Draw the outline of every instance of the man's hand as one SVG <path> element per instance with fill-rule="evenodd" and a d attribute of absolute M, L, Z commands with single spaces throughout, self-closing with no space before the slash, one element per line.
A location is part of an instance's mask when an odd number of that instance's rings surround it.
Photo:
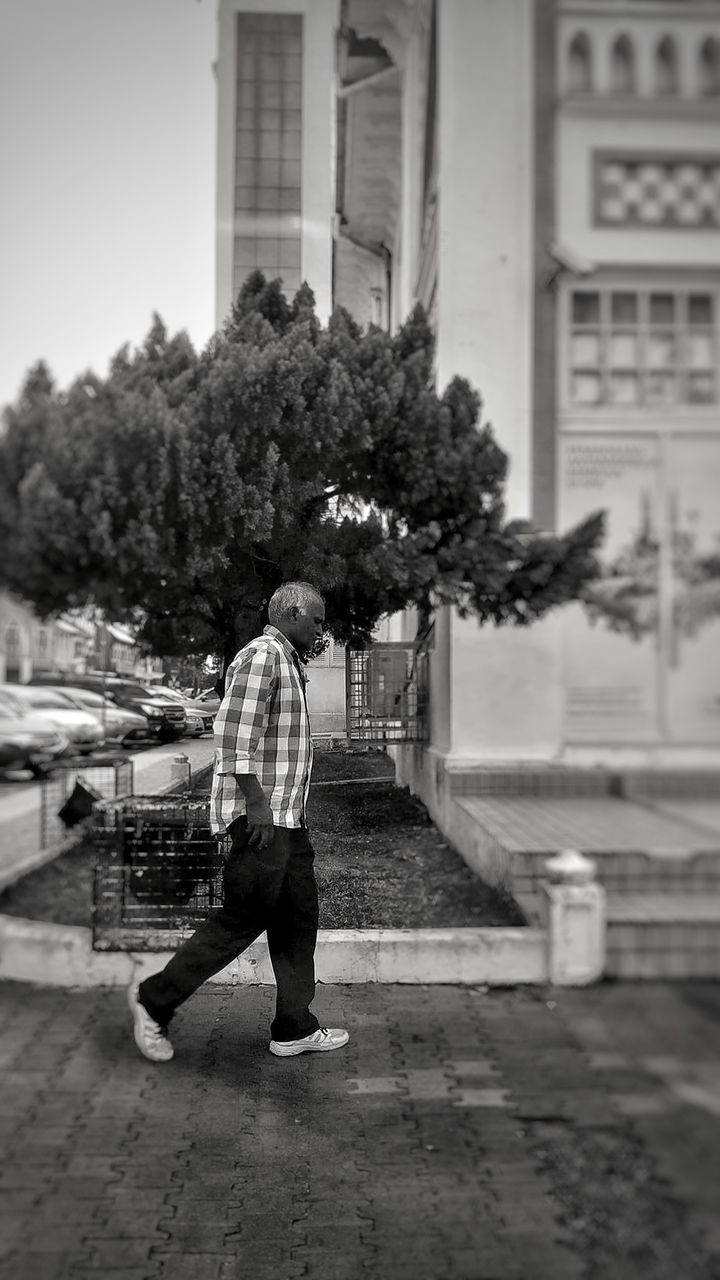
<path fill-rule="evenodd" d="M 253 774 L 238 774 L 235 779 L 246 801 L 248 841 L 248 847 L 264 850 L 270 843 L 273 835 L 273 818 L 269 803 L 257 777 Z"/>
<path fill-rule="evenodd" d="M 265 797 L 261 800 L 247 801 L 247 815 L 248 847 L 260 850 L 267 848 L 272 840 L 273 832 L 273 819 L 271 809 Z"/>

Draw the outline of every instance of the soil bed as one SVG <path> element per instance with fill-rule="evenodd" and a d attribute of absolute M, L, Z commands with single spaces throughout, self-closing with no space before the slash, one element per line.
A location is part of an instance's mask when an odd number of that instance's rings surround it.
<path fill-rule="evenodd" d="M 513 900 L 489 886 L 473 873 L 434 827 L 423 805 L 392 781 L 393 763 L 384 752 L 342 750 L 316 752 L 308 816 L 316 857 L 316 872 L 320 893 L 320 928 L 467 927 L 521 925 L 525 920 Z M 91 924 L 94 851 L 89 840 L 79 844 L 0 893 L 0 913 L 87 927 Z M 209 771 L 195 783 L 199 793 L 207 789 Z"/>

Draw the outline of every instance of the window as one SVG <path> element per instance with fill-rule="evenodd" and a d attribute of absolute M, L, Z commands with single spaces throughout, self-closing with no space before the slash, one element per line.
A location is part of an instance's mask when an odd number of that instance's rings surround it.
<path fill-rule="evenodd" d="M 583 32 L 579 32 L 573 39 L 569 47 L 568 62 L 568 91 L 573 94 L 586 94 L 592 92 L 592 58 L 590 44 L 587 35 Z"/>
<path fill-rule="evenodd" d="M 720 95 L 720 41 L 710 36 L 703 43 L 700 49 L 700 91 L 703 96 L 715 96 Z"/>
<path fill-rule="evenodd" d="M 331 648 L 331 655 L 330 666 L 344 667 L 346 660 L 346 649 L 344 645 L 334 642 L 333 641 Z"/>
<path fill-rule="evenodd" d="M 284 289 L 293 294 L 301 285 L 300 236 L 302 132 L 302 15 L 241 13 L 237 15 L 237 80 L 235 158 L 235 186 L 234 295 L 238 293 L 247 275 L 257 267 L 269 278 L 282 277 Z"/>
<path fill-rule="evenodd" d="M 656 51 L 654 73 L 654 87 L 657 95 L 675 95 L 678 91 L 677 53 L 675 43 L 669 36 L 665 36 L 659 42 Z"/>
<path fill-rule="evenodd" d="M 704 405 L 718 402 L 716 373 L 718 346 L 716 295 L 705 291 L 660 289 L 643 291 L 609 287 L 601 290 L 573 289 L 570 299 L 569 393 L 572 404 L 587 406 L 641 406 Z"/>
<path fill-rule="evenodd" d="M 611 56 L 611 90 L 614 95 L 632 95 L 635 91 L 635 62 L 633 45 L 627 36 L 621 35 L 613 44 Z"/>
<path fill-rule="evenodd" d="M 5 648 L 8 661 L 16 662 L 20 654 L 20 633 L 18 627 L 14 624 L 10 624 L 7 628 L 5 638 Z"/>

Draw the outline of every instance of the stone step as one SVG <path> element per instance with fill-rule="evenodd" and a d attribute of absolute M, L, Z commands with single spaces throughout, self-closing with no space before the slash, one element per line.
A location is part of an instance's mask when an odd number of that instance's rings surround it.
<path fill-rule="evenodd" d="M 720 895 L 704 896 L 691 893 L 669 893 L 610 894 L 607 900 L 607 950 L 606 973 L 609 977 L 662 979 L 691 977 L 720 978 Z"/>
<path fill-rule="evenodd" d="M 583 853 L 595 862 L 597 879 L 608 892 L 628 894 L 655 893 L 670 895 L 681 894 L 705 895 L 709 893 L 720 893 L 720 851 L 699 851 L 620 850 L 611 853 L 582 848 Z M 545 863 L 551 853 L 523 852 L 510 854 L 510 863 L 514 896 L 518 897 L 537 892 L 542 881 L 546 879 Z"/>
<path fill-rule="evenodd" d="M 640 798 L 702 798 L 720 801 L 720 770 L 707 767 L 672 768 L 666 767 L 642 767 L 574 766 L 559 764 L 505 764 L 479 765 L 467 769 L 448 769 L 451 795 L 458 797 L 483 796 L 517 796 L 558 797 L 604 796 L 629 799 Z"/>
<path fill-rule="evenodd" d="M 454 803 L 473 824 L 477 854 L 475 864 L 481 875 L 485 866 L 495 869 L 491 878 L 505 881 L 518 898 L 535 893 L 545 876 L 545 860 L 561 849 L 574 848 L 596 862 L 598 879 L 610 891 L 711 892 L 720 888 L 720 805 L 717 801 L 677 800 L 668 803 L 631 801 L 608 796 L 556 797 L 518 795 L 514 796 L 457 797 Z"/>

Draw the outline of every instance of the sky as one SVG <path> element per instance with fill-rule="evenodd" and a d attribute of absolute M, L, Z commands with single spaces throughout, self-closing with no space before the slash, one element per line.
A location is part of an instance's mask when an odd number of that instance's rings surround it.
<path fill-rule="evenodd" d="M 27 371 L 39 358 L 46 361 L 61 389 L 89 368 L 104 376 L 110 358 L 124 344 L 140 345 L 157 311 L 172 333 L 185 328 L 196 347 L 203 347 L 214 330 L 215 103 L 216 0 L 0 0 L 0 406 L 16 400 Z"/>

